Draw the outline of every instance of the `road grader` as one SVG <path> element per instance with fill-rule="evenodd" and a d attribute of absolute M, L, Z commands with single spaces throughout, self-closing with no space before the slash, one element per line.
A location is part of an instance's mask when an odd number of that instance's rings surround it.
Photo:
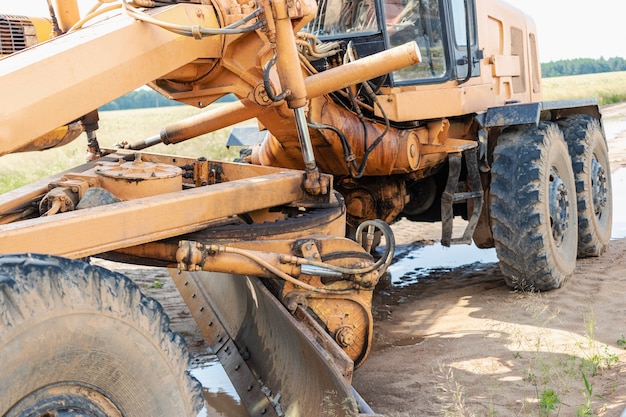
<path fill-rule="evenodd" d="M 47 18 L 0 15 L 0 155 L 47 150 L 86 136 L 87 163 L 2 194 L 0 206 L 0 416 L 194 416 L 203 408 L 199 383 L 188 374 L 188 353 L 181 337 L 170 330 L 164 310 L 123 275 L 89 263 L 91 257 L 166 267 L 213 352 L 219 359 L 251 416 L 347 416 L 375 414 L 351 386 L 352 374 L 367 357 L 373 337 L 372 294 L 393 258 L 395 244 L 391 224 L 400 219 L 442 223 L 442 245 L 474 243 L 481 248 L 495 247 L 504 277 L 510 287 L 541 291 L 557 288 L 573 274 L 577 257 L 599 256 L 607 249 L 611 226 L 611 178 L 600 109 L 596 100 L 543 102 L 535 23 L 518 10 L 499 0 L 102 0 L 82 16 L 75 0 L 54 0 Z M 98 144 L 98 107 L 145 85 L 171 99 L 206 110 L 195 116 L 166 125 L 153 136 L 122 142 L 108 149 Z M 239 162 L 212 161 L 209 155 L 176 156 L 151 153 L 148 148 L 159 143 L 171 145 L 255 118 L 257 127 L 244 133 L 249 146 Z M 235 95 L 237 101 L 211 106 L 224 95 Z M 464 219 L 464 232 L 455 233 L 454 220 Z"/>

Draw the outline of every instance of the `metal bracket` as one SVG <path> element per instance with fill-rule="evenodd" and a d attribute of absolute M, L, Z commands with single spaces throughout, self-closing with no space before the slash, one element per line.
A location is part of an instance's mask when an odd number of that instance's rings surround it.
<path fill-rule="evenodd" d="M 449 172 L 446 187 L 442 196 L 441 204 L 442 228 L 442 237 L 441 241 L 442 245 L 448 247 L 452 244 L 470 244 L 481 213 L 484 198 L 483 196 L 482 185 L 478 168 L 478 162 L 476 152 L 476 146 L 463 152 L 450 153 L 448 157 L 449 165 Z M 473 200 L 473 210 L 463 235 L 459 238 L 452 238 L 454 213 L 453 210 L 453 205 L 459 202 Z M 459 190 L 459 180 L 462 164 L 462 158 L 465 154 L 465 160 L 471 191 Z"/>
<path fill-rule="evenodd" d="M 278 405 L 264 394 L 262 386 L 257 378 L 246 362 L 245 351 L 241 352 L 229 335 L 225 327 L 213 309 L 207 295 L 200 287 L 198 279 L 194 274 L 182 273 L 171 273 L 174 282 L 210 347 L 219 360 L 248 411 L 251 417 L 279 417 L 284 414 L 278 413 L 276 408 L 281 409 Z"/>

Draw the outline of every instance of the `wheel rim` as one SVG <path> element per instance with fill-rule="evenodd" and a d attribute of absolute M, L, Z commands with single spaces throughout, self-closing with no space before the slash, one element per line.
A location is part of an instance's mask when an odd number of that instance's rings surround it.
<path fill-rule="evenodd" d="M 553 238 L 558 247 L 561 245 L 569 225 L 569 210 L 568 191 L 565 183 L 558 175 L 554 169 L 551 168 L 549 180 L 550 221 L 551 225 Z"/>
<path fill-rule="evenodd" d="M 597 218 L 600 219 L 606 207 L 608 190 L 607 189 L 608 181 L 606 173 L 601 163 L 597 160 L 595 155 L 594 155 L 591 162 L 591 179 L 592 199 L 594 208 L 594 212 Z"/>
<path fill-rule="evenodd" d="M 42 388 L 28 395 L 13 406 L 6 416 L 11 417 L 122 417 L 120 410 L 102 393 L 91 387 L 76 383 L 71 384 L 58 384 Z"/>

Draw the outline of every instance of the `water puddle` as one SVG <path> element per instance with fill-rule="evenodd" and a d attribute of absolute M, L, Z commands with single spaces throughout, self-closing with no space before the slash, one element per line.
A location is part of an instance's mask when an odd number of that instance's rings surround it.
<path fill-rule="evenodd" d="M 620 133 L 626 131 L 626 117 L 617 117 L 613 118 L 609 118 L 604 120 L 604 125 L 605 135 L 608 141 L 615 140 Z"/>
<path fill-rule="evenodd" d="M 626 169 L 622 168 L 612 173 L 612 184 L 613 210 L 612 231 L 611 235 L 612 239 L 619 239 L 626 238 Z M 624 193 L 619 190 L 625 191 Z"/>
<path fill-rule="evenodd" d="M 437 243 L 436 244 L 428 245 L 416 249 L 413 247 L 407 248 L 404 253 L 397 254 L 397 260 L 387 269 L 391 276 L 391 284 L 395 287 L 403 287 L 414 284 L 421 278 L 430 276 L 436 273 L 442 273 L 449 272 L 457 268 L 469 265 L 477 265 L 498 262 L 495 249 L 480 249 L 474 245 L 454 245 L 450 247 L 445 247 Z"/>
<path fill-rule="evenodd" d="M 239 397 L 222 366 L 214 355 L 208 355 L 200 359 L 195 357 L 195 362 L 189 370 L 194 377 L 199 380 L 203 387 L 203 394 L 205 401 L 205 408 L 199 413 L 197 417 L 211 417 L 248 416 L 247 410 L 240 402 Z"/>

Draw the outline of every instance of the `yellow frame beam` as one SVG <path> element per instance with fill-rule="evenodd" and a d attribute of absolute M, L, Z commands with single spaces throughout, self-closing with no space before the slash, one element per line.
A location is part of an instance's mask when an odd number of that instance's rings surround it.
<path fill-rule="evenodd" d="M 176 236 L 203 229 L 211 221 L 238 214 L 286 204 L 307 198 L 302 186 L 303 176 L 302 171 L 283 171 L 276 172 L 198 188 L 65 213 L 7 224 L 0 227 L 0 253 L 36 252 L 59 255 L 71 258 L 78 258 Z"/>

